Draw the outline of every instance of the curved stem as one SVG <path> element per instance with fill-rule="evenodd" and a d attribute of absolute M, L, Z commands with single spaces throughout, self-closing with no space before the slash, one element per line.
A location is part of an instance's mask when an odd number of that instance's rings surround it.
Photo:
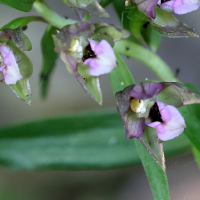
<path fill-rule="evenodd" d="M 169 67 L 159 56 L 152 52 L 139 45 L 128 40 L 122 40 L 116 43 L 114 49 L 119 53 L 133 58 L 142 62 L 146 65 L 153 71 L 157 74 L 156 75 L 163 81 L 178 82 L 180 81 L 178 80 L 170 69 Z"/>
<path fill-rule="evenodd" d="M 69 24 L 73 24 L 77 22 L 75 20 L 67 19 L 64 18 L 59 15 L 50 9 L 46 3 L 42 0 L 38 0 L 34 2 L 33 7 L 35 8 L 37 12 L 41 14 L 41 15 L 47 22 L 53 26 L 58 28 L 60 29 L 65 26 Z"/>

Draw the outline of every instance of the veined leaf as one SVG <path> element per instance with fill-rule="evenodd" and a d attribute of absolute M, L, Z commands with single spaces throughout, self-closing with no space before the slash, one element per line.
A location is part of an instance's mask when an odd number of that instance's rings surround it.
<path fill-rule="evenodd" d="M 109 110 L 111 111 L 96 111 L 70 116 L 59 117 L 23 123 L 6 127 L 0 129 L 0 165 L 3 166 L 18 169 L 74 169 L 80 170 L 83 169 L 104 169 L 129 166 L 140 163 L 140 159 L 138 155 L 134 141 L 125 139 L 125 132 L 122 121 L 115 111 Z M 183 152 L 190 150 L 190 146 L 186 137 L 183 134 L 173 140 L 165 142 L 164 145 L 165 153 L 167 157 L 176 155 Z M 148 165 L 154 164 L 159 167 L 150 155 L 151 161 Z M 159 174 L 154 178 L 159 180 Z M 143 146 L 142 149 L 148 154 Z"/>

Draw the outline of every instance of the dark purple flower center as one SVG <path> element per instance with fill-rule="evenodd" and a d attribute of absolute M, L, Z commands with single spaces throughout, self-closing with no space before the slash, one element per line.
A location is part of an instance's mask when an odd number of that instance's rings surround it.
<path fill-rule="evenodd" d="M 161 0 L 161 4 L 166 2 L 171 0 Z"/>
<path fill-rule="evenodd" d="M 82 60 L 83 62 L 87 59 L 91 58 L 95 58 L 96 56 L 94 52 L 91 48 L 90 43 L 87 47 L 86 45 L 85 52 L 84 56 L 83 54 Z"/>
<path fill-rule="evenodd" d="M 158 103 L 155 103 L 150 110 L 149 117 L 152 122 L 158 121 L 159 122 L 163 122 L 163 120 L 162 120 L 158 105 L 156 104 Z"/>

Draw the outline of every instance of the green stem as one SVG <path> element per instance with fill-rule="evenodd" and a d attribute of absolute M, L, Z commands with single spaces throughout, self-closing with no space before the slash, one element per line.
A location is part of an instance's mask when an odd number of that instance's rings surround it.
<path fill-rule="evenodd" d="M 50 9 L 46 3 L 42 0 L 38 0 L 34 2 L 33 7 L 35 8 L 37 12 L 41 14 L 41 15 L 47 22 L 53 26 L 58 28 L 60 29 L 65 26 L 69 24 L 73 24 L 77 22 L 75 20 L 67 19 L 64 18 L 59 15 Z"/>
<path fill-rule="evenodd" d="M 146 65 L 153 71 L 156 73 L 156 74 L 162 81 L 179 82 L 178 80 L 170 69 L 168 65 L 158 56 L 154 53 L 147 49 L 139 45 L 128 40 L 122 40 L 116 43 L 114 49 L 119 53 L 133 58 L 142 62 Z"/>

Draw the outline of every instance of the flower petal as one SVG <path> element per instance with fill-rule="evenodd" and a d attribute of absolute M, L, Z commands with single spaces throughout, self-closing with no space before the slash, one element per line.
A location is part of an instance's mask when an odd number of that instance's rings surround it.
<path fill-rule="evenodd" d="M 156 15 L 154 11 L 154 8 L 158 2 L 158 0 L 133 0 L 133 2 L 135 2 L 137 4 L 138 8 L 138 10 L 145 14 L 147 17 L 155 19 Z"/>
<path fill-rule="evenodd" d="M 3 44 L 0 46 L 0 50 L 4 58 L 4 60 L 5 66 L 1 67 L 0 71 L 2 71 L 4 76 L 5 83 L 8 85 L 16 84 L 17 81 L 23 78 L 21 74 L 20 73 L 19 68 L 14 55 L 12 51 L 12 50 L 9 49 L 9 47 Z"/>
<path fill-rule="evenodd" d="M 116 93 L 115 98 L 116 96 L 117 105 L 117 109 L 120 116 L 122 116 L 126 113 L 124 112 L 127 112 L 129 107 L 130 107 L 130 92 L 133 88 L 135 85 L 133 84 L 129 86 L 128 86 L 123 90 Z"/>
<path fill-rule="evenodd" d="M 157 101 L 157 105 L 158 105 L 162 120 L 164 121 L 162 122 L 160 122 L 146 123 L 146 125 L 156 128 L 158 136 L 159 139 L 163 141 L 169 140 L 174 138 L 175 137 L 176 137 L 182 133 L 186 127 L 185 122 L 183 118 L 177 109 L 173 106 L 169 105 L 165 105 L 164 103 Z"/>
<path fill-rule="evenodd" d="M 126 132 L 126 137 L 127 139 L 138 138 L 136 139 L 140 138 L 143 133 L 145 129 L 145 122 L 144 118 L 139 118 L 137 117 L 135 112 L 134 112 L 130 109 L 129 109 L 122 118 L 125 126 Z"/>
<path fill-rule="evenodd" d="M 161 7 L 164 11 L 165 9 L 166 8 L 162 6 L 166 5 L 169 6 L 173 8 L 174 12 L 175 13 L 180 15 L 185 14 L 189 12 L 191 12 L 198 9 L 200 5 L 200 1 L 198 0 L 177 0 L 173 1 L 168 1 L 162 4 L 161 3 Z"/>
<path fill-rule="evenodd" d="M 156 95 L 163 89 L 164 85 L 164 83 L 147 82 L 143 82 L 145 83 L 141 83 L 135 86 L 130 93 L 130 96 L 138 99 L 146 99 L 151 98 L 155 95 Z"/>
<path fill-rule="evenodd" d="M 89 65 L 89 72 L 91 76 L 99 76 L 103 74 L 106 74 L 110 72 L 116 67 L 117 67 L 116 60 L 116 58 L 113 50 L 109 43 L 105 40 L 103 40 L 98 44 L 94 41 L 93 40 L 89 40 L 91 47 L 94 52 L 96 56 L 95 58 L 90 58 L 85 60 L 84 64 L 87 65 Z"/>

